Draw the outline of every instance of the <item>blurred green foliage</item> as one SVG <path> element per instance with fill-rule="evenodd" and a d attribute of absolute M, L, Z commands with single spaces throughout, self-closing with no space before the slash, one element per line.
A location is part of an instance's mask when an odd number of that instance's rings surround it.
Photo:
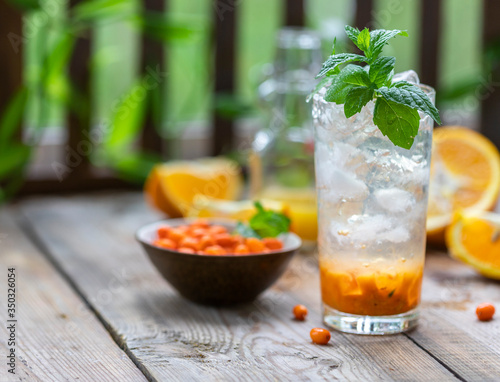
<path fill-rule="evenodd" d="M 44 24 L 32 32 L 26 45 L 25 83 L 0 117 L 0 142 L 4 149 L 0 151 L 0 196 L 12 193 L 22 180 L 23 169 L 30 157 L 29 146 L 35 143 L 45 127 L 64 125 L 64 112 L 69 109 L 96 126 L 105 125 L 105 137 L 101 147 L 91 159 L 98 165 L 109 165 L 132 180 L 140 180 L 155 158 L 137 149 L 138 135 L 146 113 L 152 113 L 162 136 L 169 138 L 180 133 L 183 121 L 208 120 L 212 106 L 228 118 L 237 118 L 253 111 L 250 107 L 255 101 L 255 89 L 261 78 L 260 65 L 273 61 L 274 52 L 274 35 L 282 23 L 284 2 L 280 0 L 255 0 L 238 2 L 237 65 L 237 98 L 221 96 L 214 101 L 212 91 L 212 63 L 211 24 L 214 10 L 212 0 L 168 0 L 168 13 L 142 12 L 140 0 L 83 0 L 68 12 L 65 0 L 7 0 L 25 13 L 24 21 L 33 28 L 33 20 L 41 14 L 48 18 Z M 461 1 L 445 0 L 443 6 L 442 62 L 439 69 L 441 81 L 437 94 L 440 102 L 453 102 L 475 91 L 482 76 L 481 25 L 482 0 Z M 418 68 L 419 0 L 376 0 L 373 17 L 379 27 L 389 29 L 409 29 L 412 41 L 396 41 L 390 54 L 398 57 L 396 71 Z M 141 31 L 170 45 L 165 56 L 169 73 L 165 86 L 155 88 L 130 111 L 125 121 L 118 120 L 119 105 L 126 105 L 132 90 L 143 78 L 142 68 L 138 68 L 139 35 Z M 312 0 L 307 3 L 306 24 L 322 33 L 328 52 L 337 28 L 353 21 L 354 0 Z M 75 37 L 93 34 L 94 48 L 91 61 L 93 101 L 77 91 L 66 74 L 67 64 L 73 52 Z M 24 119 L 25 128 L 26 148 L 19 148 L 19 129 Z M 56 4 L 60 7 L 55 12 L 46 6 Z"/>
<path fill-rule="evenodd" d="M 132 85 L 108 112 L 100 126 L 90 126 L 92 119 L 92 107 L 89 97 L 74 85 L 68 74 L 68 66 L 73 53 L 76 39 L 87 36 L 95 25 L 103 23 L 125 22 L 133 28 L 161 42 L 184 41 L 193 37 L 200 29 L 172 19 L 163 13 L 142 10 L 134 0 L 87 0 L 79 3 L 71 9 L 67 16 L 57 25 L 56 32 L 48 42 L 40 39 L 36 39 L 38 59 L 41 63 L 40 67 L 25 73 L 25 84 L 13 97 L 0 118 L 0 202 L 11 196 L 22 183 L 25 169 L 30 157 L 31 149 L 44 129 L 49 123 L 44 105 L 58 105 L 65 110 L 71 110 L 80 120 L 83 129 L 103 128 L 102 134 L 104 138 L 90 158 L 95 164 L 114 168 L 123 176 L 133 181 L 143 181 L 152 165 L 161 158 L 141 151 L 137 145 L 147 111 L 156 116 L 155 120 L 160 126 L 161 100 L 162 94 L 159 82 L 150 89 L 141 84 L 144 74 L 145 68 L 140 68 L 137 78 Z M 55 18 L 60 17 L 58 13 L 44 11 L 44 2 L 36 0 L 9 0 L 11 4 L 19 8 L 28 16 L 34 12 L 44 12 L 47 19 L 46 26 L 56 25 Z M 21 132 L 30 101 L 37 104 L 37 112 L 26 131 Z M 137 98 L 136 92 L 138 88 L 146 95 Z M 156 64 L 150 62 L 151 68 Z M 30 131 L 35 134 L 24 134 Z M 91 57 L 89 65 L 94 61 Z"/>

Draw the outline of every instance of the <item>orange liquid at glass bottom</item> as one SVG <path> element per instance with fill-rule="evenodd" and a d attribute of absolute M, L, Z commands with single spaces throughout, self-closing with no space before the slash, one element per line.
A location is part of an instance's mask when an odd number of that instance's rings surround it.
<path fill-rule="evenodd" d="M 379 316 L 397 315 L 407 312 L 417 307 L 420 301 L 422 279 L 423 275 L 423 261 L 408 261 L 402 258 L 397 261 L 364 262 L 360 261 L 340 261 L 320 260 L 320 269 L 322 300 L 328 306 L 342 312 L 358 315 Z"/>

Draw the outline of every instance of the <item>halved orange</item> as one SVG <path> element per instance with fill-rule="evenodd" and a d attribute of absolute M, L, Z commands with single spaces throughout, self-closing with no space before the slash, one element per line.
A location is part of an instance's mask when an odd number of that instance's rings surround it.
<path fill-rule="evenodd" d="M 454 222 L 446 229 L 446 243 L 450 252 L 451 256 L 464 262 L 472 266 L 480 273 L 487 277 L 500 279 L 500 215 L 489 212 L 484 212 L 476 216 L 465 215 L 462 213 L 457 213 L 454 218 Z"/>
<path fill-rule="evenodd" d="M 451 223 L 454 211 L 463 210 L 466 214 L 475 211 L 485 211 L 494 209 L 500 190 L 500 155 L 493 143 L 479 133 L 465 127 L 452 126 L 438 128 L 434 131 L 427 224 L 428 240 L 432 242 L 443 242 L 445 228 Z"/>
<path fill-rule="evenodd" d="M 149 175 L 144 187 L 145 194 L 150 204 L 172 217 L 185 216 L 191 207 L 196 194 L 204 195 L 213 198 L 232 200 L 238 199 L 242 186 L 241 169 L 236 162 L 223 158 L 204 158 L 191 161 L 173 161 L 155 166 Z"/>

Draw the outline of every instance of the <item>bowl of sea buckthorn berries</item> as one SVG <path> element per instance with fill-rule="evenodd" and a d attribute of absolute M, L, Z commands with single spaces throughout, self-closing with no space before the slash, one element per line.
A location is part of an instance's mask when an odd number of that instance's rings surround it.
<path fill-rule="evenodd" d="M 289 231 L 290 221 L 286 215 L 270 210 L 265 210 L 260 203 L 255 202 L 256 214 L 247 222 L 216 218 L 204 219 L 170 219 L 145 225 L 137 231 L 136 236 L 153 264 L 166 280 L 184 297 L 195 302 L 211 305 L 225 305 L 250 302 L 275 282 L 283 273 L 294 254 L 301 245 L 301 238 Z"/>

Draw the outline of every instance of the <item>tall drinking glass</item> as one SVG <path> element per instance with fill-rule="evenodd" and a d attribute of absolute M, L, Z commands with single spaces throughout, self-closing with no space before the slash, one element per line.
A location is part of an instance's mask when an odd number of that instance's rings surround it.
<path fill-rule="evenodd" d="M 313 115 L 315 126 L 315 163 L 319 228 L 318 237 L 321 289 L 324 312 L 324 320 L 327 325 L 341 331 L 362 334 L 386 334 L 402 332 L 416 325 L 418 317 L 425 253 L 427 203 L 433 123 L 431 118 L 421 113 L 419 132 L 410 150 L 397 147 L 373 124 L 374 102 L 369 102 L 360 113 L 348 119 L 344 114 L 343 105 L 327 102 L 323 98 L 326 88 L 314 96 Z M 435 94 L 433 89 L 424 85 L 418 85 L 434 102 Z"/>

